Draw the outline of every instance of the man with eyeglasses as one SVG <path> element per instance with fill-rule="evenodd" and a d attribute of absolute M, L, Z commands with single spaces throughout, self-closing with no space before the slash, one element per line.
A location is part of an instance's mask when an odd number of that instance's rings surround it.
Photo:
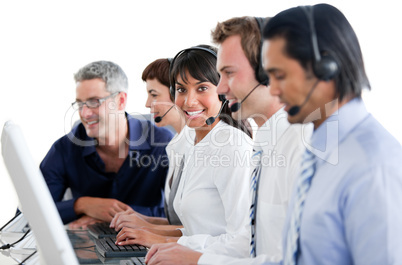
<path fill-rule="evenodd" d="M 73 108 L 79 112 L 81 123 L 73 128 L 71 132 L 55 142 L 42 162 L 40 167 L 62 219 L 64 223 L 70 223 L 71 228 L 84 227 L 98 221 L 111 221 L 114 215 L 118 212 L 132 209 L 142 214 L 152 216 L 163 216 L 163 206 L 162 195 L 168 164 L 165 148 L 172 137 L 172 133 L 165 129 L 156 127 L 148 121 L 135 119 L 125 112 L 128 84 L 127 78 L 123 70 L 114 63 L 106 61 L 97 61 L 89 64 L 80 69 L 74 76 L 76 84 L 76 101 L 72 104 Z M 71 189 L 72 199 L 62 200 L 67 188 Z"/>

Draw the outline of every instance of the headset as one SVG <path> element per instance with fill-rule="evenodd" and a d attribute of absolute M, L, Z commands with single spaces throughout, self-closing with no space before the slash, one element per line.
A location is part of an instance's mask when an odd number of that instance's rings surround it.
<path fill-rule="evenodd" d="M 267 86 L 269 83 L 269 78 L 267 74 L 265 72 L 262 65 L 261 51 L 263 42 L 262 34 L 263 28 L 265 24 L 265 18 L 259 17 L 254 17 L 257 23 L 259 30 L 261 38 L 261 40 L 257 57 L 258 60 L 256 68 L 254 69 L 255 75 L 255 77 L 258 82 L 258 84 L 239 102 L 234 103 L 230 108 L 231 112 L 236 112 L 240 109 L 242 104 L 256 88 L 262 84 L 263 85 Z"/>
<path fill-rule="evenodd" d="M 314 21 L 313 6 L 300 6 L 307 18 L 309 24 L 311 40 L 314 55 L 313 70 L 314 75 L 320 80 L 328 81 L 334 78 L 339 72 L 339 68 L 338 64 L 334 58 L 328 54 L 321 55 L 318 45 L 317 36 Z"/>
<path fill-rule="evenodd" d="M 256 78 L 259 83 L 264 85 L 268 85 L 269 81 L 269 80 L 268 76 L 264 70 L 262 65 L 261 54 L 262 45 L 263 43 L 262 32 L 264 28 L 265 22 L 265 18 L 261 17 L 255 17 L 256 22 L 257 22 L 261 37 L 261 39 L 258 56 L 258 61 L 256 69 L 254 69 Z"/>
<path fill-rule="evenodd" d="M 177 53 L 175 57 L 172 57 L 174 58 L 170 60 L 169 74 L 170 84 L 170 93 L 173 99 L 175 99 L 175 90 L 173 81 L 172 72 L 175 60 L 181 55 L 186 52 L 189 51 L 196 50 L 200 50 L 205 51 L 217 58 L 217 55 L 215 51 L 206 47 L 200 46 L 193 46 L 193 47 L 181 50 L 181 51 Z M 224 95 L 219 95 L 219 100 L 223 102 L 225 102 L 226 99 Z"/>
<path fill-rule="evenodd" d="M 314 75 L 316 76 L 318 80 L 315 83 L 311 88 L 305 99 L 302 104 L 293 106 L 287 111 L 290 116 L 296 116 L 300 111 L 302 107 L 304 107 L 310 98 L 314 90 L 318 84 L 320 80 L 325 81 L 331 80 L 337 75 L 339 71 L 339 67 L 337 63 L 334 58 L 327 54 L 321 56 L 318 44 L 316 32 L 314 22 L 313 10 L 313 6 L 300 6 L 307 18 L 309 26 L 312 45 L 314 57 L 313 65 L 312 66 Z"/>

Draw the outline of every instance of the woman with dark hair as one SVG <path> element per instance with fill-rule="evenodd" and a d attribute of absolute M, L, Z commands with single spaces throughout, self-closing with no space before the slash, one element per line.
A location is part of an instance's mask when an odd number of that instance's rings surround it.
<path fill-rule="evenodd" d="M 132 210 L 132 209 L 122 212 L 116 214 L 109 225 L 117 231 L 124 227 L 136 228 L 143 227 L 163 229 L 163 225 L 175 225 L 182 227 L 179 219 L 173 208 L 173 200 L 178 184 L 176 180 L 181 161 L 186 150 L 192 145 L 194 138 L 194 130 L 185 126 L 185 120 L 182 111 L 174 105 L 174 99 L 169 91 L 170 83 L 169 77 L 170 59 L 165 58 L 158 59 L 149 64 L 144 70 L 142 74 L 142 79 L 146 84 L 146 88 L 148 96 L 145 106 L 150 109 L 157 127 L 171 126 L 177 133 L 172 139 L 166 147 L 166 152 L 169 158 L 169 168 L 166 179 L 165 190 L 165 212 L 166 218 L 146 216 Z"/>
<path fill-rule="evenodd" d="M 173 60 L 171 68 L 171 91 L 175 96 L 175 103 L 184 113 L 187 126 L 195 129 L 195 138 L 192 146 L 185 154 L 181 178 L 173 205 L 184 227 L 179 230 L 163 231 L 123 228 L 118 235 L 116 243 L 120 245 L 133 244 L 140 244 L 148 247 L 156 243 L 177 241 L 181 244 L 200 250 L 217 241 L 224 242 L 233 237 L 248 220 L 249 202 L 249 185 L 250 165 L 248 160 L 252 152 L 252 142 L 249 132 L 243 122 L 234 121 L 231 117 L 229 108 L 225 108 L 225 99 L 217 95 L 217 85 L 219 81 L 219 76 L 216 70 L 216 54 L 214 50 L 205 46 L 197 46 L 179 52 Z"/>
<path fill-rule="evenodd" d="M 187 71 L 190 76 L 199 81 L 207 80 L 215 87 L 218 85 L 220 77 L 216 69 L 216 50 L 214 47 L 206 45 L 200 45 L 193 48 L 186 49 L 178 53 L 174 59 L 174 63 L 172 66 L 172 71 L 171 76 L 173 85 L 177 85 L 177 79 L 179 78 L 185 82 L 187 82 Z M 210 117 L 209 121 L 214 121 L 211 128 L 220 120 L 241 130 L 251 137 L 251 132 L 249 129 L 249 123 L 245 120 L 238 121 L 232 118 L 232 113 L 223 95 L 219 95 L 218 99 L 222 102 L 214 107 L 220 107 L 220 111 L 209 114 L 203 114 L 204 117 L 207 117 L 206 121 L 199 123 L 203 126 L 208 125 L 208 117 Z M 208 54 L 208 51 L 211 52 L 209 56 L 205 56 L 205 61 L 201 61 L 197 58 L 203 54 Z M 171 91 L 171 95 L 173 92 L 180 97 L 181 92 L 176 89 L 175 91 Z M 192 120 L 189 116 L 188 123 Z M 188 114 L 185 110 L 183 114 Z M 197 64 L 201 64 L 198 67 Z"/>

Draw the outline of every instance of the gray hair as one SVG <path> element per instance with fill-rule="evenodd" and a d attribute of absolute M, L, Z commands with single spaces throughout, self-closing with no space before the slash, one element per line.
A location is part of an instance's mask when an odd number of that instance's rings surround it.
<path fill-rule="evenodd" d="M 79 82 L 81 81 L 94 79 L 98 78 L 103 80 L 106 84 L 106 90 L 111 93 L 119 92 L 123 92 L 127 93 L 128 87 L 128 80 L 126 75 L 120 66 L 112 62 L 108 61 L 96 61 L 98 62 L 93 62 L 81 68 L 74 76 L 75 82 Z"/>

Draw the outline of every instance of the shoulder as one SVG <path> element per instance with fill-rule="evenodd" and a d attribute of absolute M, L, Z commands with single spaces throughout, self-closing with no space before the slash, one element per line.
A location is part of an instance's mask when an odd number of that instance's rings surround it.
<path fill-rule="evenodd" d="M 86 133 L 85 129 L 81 123 L 76 125 L 75 125 L 69 133 L 61 137 L 53 143 L 51 147 L 45 157 L 43 161 L 48 161 L 46 160 L 53 161 L 50 163 L 53 163 L 59 159 L 66 160 L 75 159 L 79 159 L 80 155 L 85 149 L 85 147 L 89 147 L 94 148 L 94 140 L 88 137 Z"/>
<path fill-rule="evenodd" d="M 218 148 L 223 152 L 230 152 L 234 150 L 252 150 L 253 140 L 245 133 L 239 129 L 225 123 L 225 122 L 221 121 L 210 133 L 211 133 L 209 141 L 212 147 Z"/>
<path fill-rule="evenodd" d="M 343 153 L 351 158 L 355 161 L 367 165 L 376 166 L 394 163 L 399 164 L 402 159 L 402 148 L 400 143 L 372 116 L 370 114 L 366 119 L 355 127 L 340 145 L 340 148 Z"/>
<path fill-rule="evenodd" d="M 290 124 L 290 125 L 283 134 L 278 140 L 277 144 L 279 148 L 290 149 L 299 149 L 303 150 L 306 149 L 306 145 L 310 142 L 311 136 L 313 132 L 313 126 L 310 122 L 309 124 Z"/>
<path fill-rule="evenodd" d="M 194 145 L 195 134 L 195 130 L 186 126 L 184 126 L 181 132 L 173 137 L 166 148 L 167 150 L 171 150 L 175 151 L 179 153 L 183 153 Z"/>
<path fill-rule="evenodd" d="M 150 145 L 167 145 L 173 137 L 173 133 L 169 130 L 165 128 L 160 128 L 156 126 L 149 120 L 137 119 L 129 115 L 127 115 L 130 137 L 130 141 L 134 140 L 137 141 L 145 136 L 147 140 Z"/>

